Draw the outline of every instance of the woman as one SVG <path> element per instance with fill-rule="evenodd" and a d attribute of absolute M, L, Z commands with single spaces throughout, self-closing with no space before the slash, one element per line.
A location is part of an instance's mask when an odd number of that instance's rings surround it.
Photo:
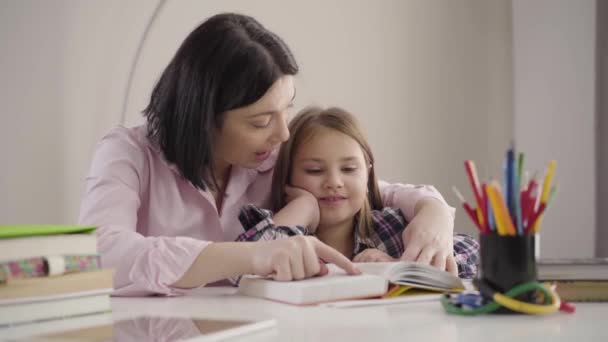
<path fill-rule="evenodd" d="M 149 104 L 144 112 L 148 124 L 139 127 L 114 129 L 98 143 L 86 184 L 86 191 L 81 205 L 80 223 L 98 226 L 99 249 L 104 266 L 115 268 L 114 286 L 116 295 L 177 294 L 183 289 L 195 287 L 241 274 L 280 275 L 284 281 L 326 273 L 327 269 L 322 261 L 335 263 L 351 274 L 359 273 L 356 267 L 343 255 L 313 237 L 295 237 L 283 240 L 263 242 L 232 242 L 241 232 L 238 216 L 239 208 L 248 203 L 264 207 L 268 205 L 272 172 L 278 146 L 288 138 L 287 117 L 295 95 L 294 76 L 299 70 L 290 51 L 281 39 L 250 17 L 233 14 L 220 14 L 205 21 L 186 38 L 167 67 L 153 90 Z M 446 266 L 452 251 L 453 209 L 447 206 L 438 192 L 432 186 L 384 185 L 381 191 L 385 205 L 400 207 L 409 221 L 409 242 L 403 258 Z"/>

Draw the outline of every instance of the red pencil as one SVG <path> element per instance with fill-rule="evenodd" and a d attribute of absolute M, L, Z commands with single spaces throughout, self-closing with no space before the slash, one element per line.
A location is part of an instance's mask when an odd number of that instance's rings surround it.
<path fill-rule="evenodd" d="M 525 210 L 525 216 L 522 212 L 522 216 L 525 221 L 530 222 L 531 217 L 534 213 L 537 198 L 536 190 L 537 192 L 538 181 L 534 177 L 530 182 L 527 190 L 526 197 L 527 197 Z"/>
<path fill-rule="evenodd" d="M 528 223 L 525 232 L 526 234 L 530 234 L 535 224 L 538 219 L 542 214 L 546 208 L 546 203 L 541 203 L 537 211 L 533 213 L 528 221 Z"/>
<path fill-rule="evenodd" d="M 471 219 L 482 233 L 484 232 L 477 218 L 476 211 L 467 203 L 462 195 L 458 190 L 457 188 L 453 186 L 452 189 L 461 202 L 464 210 L 465 210 Z"/>
<path fill-rule="evenodd" d="M 480 224 L 477 219 L 476 211 L 472 208 L 471 207 L 468 203 L 464 202 L 463 205 L 464 210 L 467 212 L 471 219 L 476 225 L 480 231 L 480 232 L 484 233 L 484 232 Z"/>
<path fill-rule="evenodd" d="M 485 203 L 484 198 L 481 194 L 479 182 L 476 169 L 474 162 L 470 160 L 466 160 L 464 163 L 465 169 L 469 179 L 470 184 L 473 190 L 477 205 L 477 207 L 481 212 L 482 222 L 479 222 L 480 228 L 482 232 L 487 232 L 488 222 L 487 213 L 487 209 Z"/>

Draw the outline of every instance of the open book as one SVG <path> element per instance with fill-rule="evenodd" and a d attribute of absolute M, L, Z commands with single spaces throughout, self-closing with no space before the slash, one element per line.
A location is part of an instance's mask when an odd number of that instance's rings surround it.
<path fill-rule="evenodd" d="M 376 275 L 384 277 L 393 284 L 404 285 L 422 289 L 446 292 L 456 292 L 464 290 L 464 285 L 459 278 L 447 272 L 426 264 L 411 262 L 377 262 L 375 263 L 357 263 L 357 265 L 363 273 Z"/>
<path fill-rule="evenodd" d="M 328 265 L 329 275 L 297 281 L 283 282 L 256 276 L 244 276 L 241 280 L 239 287 L 238 294 L 269 299 L 292 304 L 313 304 L 343 300 L 379 297 L 386 294 L 389 283 L 411 286 L 417 288 L 445 292 L 455 292 L 464 290 L 464 285 L 459 278 L 434 267 L 417 263 L 399 262 L 390 263 L 357 263 L 363 274 L 355 276 L 347 275 L 344 271 L 333 265 Z"/>

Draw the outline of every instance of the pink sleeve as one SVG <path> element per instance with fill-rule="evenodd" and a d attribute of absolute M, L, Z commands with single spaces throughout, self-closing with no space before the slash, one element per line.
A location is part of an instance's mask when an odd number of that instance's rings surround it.
<path fill-rule="evenodd" d="M 430 185 L 423 185 L 403 184 L 397 183 L 391 184 L 384 181 L 379 181 L 379 186 L 383 204 L 388 207 L 392 207 L 401 209 L 405 217 L 408 222 L 412 220 L 414 216 L 416 204 L 418 200 L 428 197 L 436 198 L 448 206 L 452 217 L 454 217 L 455 209 L 447 204 L 443 197 L 435 187 Z"/>
<path fill-rule="evenodd" d="M 98 251 L 101 255 L 103 267 L 115 269 L 114 278 L 114 295 L 138 296 L 153 294 L 163 294 L 172 295 L 179 294 L 180 290 L 170 286 L 184 274 L 199 254 L 210 242 L 184 237 L 145 237 L 136 231 L 138 210 L 141 204 L 140 194 L 142 182 L 147 164 L 145 155 L 141 147 L 118 129 L 109 133 L 98 145 L 86 183 L 86 190 L 81 204 L 79 223 L 85 225 L 97 225 Z"/>

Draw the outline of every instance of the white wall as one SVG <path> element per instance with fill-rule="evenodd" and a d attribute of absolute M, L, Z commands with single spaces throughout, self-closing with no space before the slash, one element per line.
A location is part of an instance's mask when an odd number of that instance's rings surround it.
<path fill-rule="evenodd" d="M 283 37 L 293 49 L 301 67 L 298 83 L 297 108 L 310 103 L 342 106 L 356 113 L 365 125 L 377 156 L 380 175 L 387 180 L 434 184 L 456 205 L 449 186 L 456 185 L 471 198 L 462 164 L 463 159 L 475 159 L 483 177 L 498 176 L 503 152 L 512 136 L 511 5 L 509 1 L 462 0 L 457 2 L 448 0 L 320 1 L 191 1 L 167 1 L 152 27 L 136 68 L 126 113 L 128 125 L 138 122 L 152 85 L 187 33 L 203 19 L 218 12 L 235 10 L 252 15 Z M 3 166 L 0 192 L 11 196 L 0 196 L 0 222 L 74 222 L 85 175 L 94 143 L 102 134 L 119 121 L 129 70 L 141 35 L 157 3 L 140 0 L 127 2 L 114 1 L 11 1 L 3 3 L 0 17 L 2 48 L 0 71 L 12 77 L 0 79 L 3 124 L 0 130 Z M 472 226 L 458 208 L 457 230 L 473 232 Z M 40 124 L 33 134 L 18 136 L 18 131 L 33 131 L 32 123 Z M 41 163 L 44 169 L 41 175 L 34 171 Z"/>
<path fill-rule="evenodd" d="M 296 108 L 312 103 L 342 106 L 354 112 L 366 126 L 371 143 L 377 155 L 380 177 L 393 181 L 435 184 L 451 203 L 457 203 L 450 189 L 455 183 L 465 194 L 468 188 L 462 162 L 466 159 L 474 159 L 487 176 L 491 170 L 499 170 L 502 154 L 512 135 L 512 109 L 510 1 L 413 1 L 387 0 L 375 2 L 358 0 L 291 2 L 286 6 L 284 1 L 265 1 L 263 7 L 257 2 L 232 0 L 228 1 L 168 1 L 151 30 L 136 71 L 127 112 L 127 122 L 131 124 L 141 122 L 140 110 L 145 107 L 154 82 L 183 39 L 205 16 L 224 11 L 236 11 L 252 15 L 285 39 L 292 48 L 301 67 L 297 85 Z M 460 211 L 457 217 L 457 229 L 474 233 L 474 227 Z"/>
<path fill-rule="evenodd" d="M 119 0 L 105 1 L 52 1 L 15 0 L 2 2 L 0 9 L 0 97 L 2 122 L 0 128 L 0 223 L 75 223 L 83 182 L 94 144 L 102 133 L 119 122 L 120 109 L 128 72 L 139 38 L 156 3 L 143 0 L 124 2 Z"/>
<path fill-rule="evenodd" d="M 608 180 L 600 175 L 608 175 L 608 65 L 608 2 L 596 2 L 597 22 L 596 69 L 596 101 L 597 105 L 596 110 L 596 152 L 597 156 L 596 179 L 596 230 L 596 256 L 601 257 L 608 257 L 608 218 L 604 213 L 608 212 Z"/>
<path fill-rule="evenodd" d="M 67 27 L 53 16 L 67 12 L 67 6 L 61 3 L 47 8 L 40 8 L 31 3 L 8 2 L 1 5 L 0 12 L 0 95 L 0 111 L 2 119 L 0 125 L 0 222 L 60 222 L 63 218 L 65 197 L 63 192 L 64 180 L 62 176 L 64 169 L 63 137 L 65 133 L 63 115 L 65 104 L 64 100 L 67 44 L 66 36 Z"/>
<path fill-rule="evenodd" d="M 513 0 L 513 13 L 515 109 L 515 139 L 519 147 L 527 153 L 529 169 L 543 171 L 548 160 L 557 159 L 556 178 L 559 188 L 556 198 L 542 221 L 541 255 L 545 257 L 569 256 L 574 257 L 589 257 L 594 255 L 595 239 L 595 76 L 595 1 L 545 0 Z"/>

